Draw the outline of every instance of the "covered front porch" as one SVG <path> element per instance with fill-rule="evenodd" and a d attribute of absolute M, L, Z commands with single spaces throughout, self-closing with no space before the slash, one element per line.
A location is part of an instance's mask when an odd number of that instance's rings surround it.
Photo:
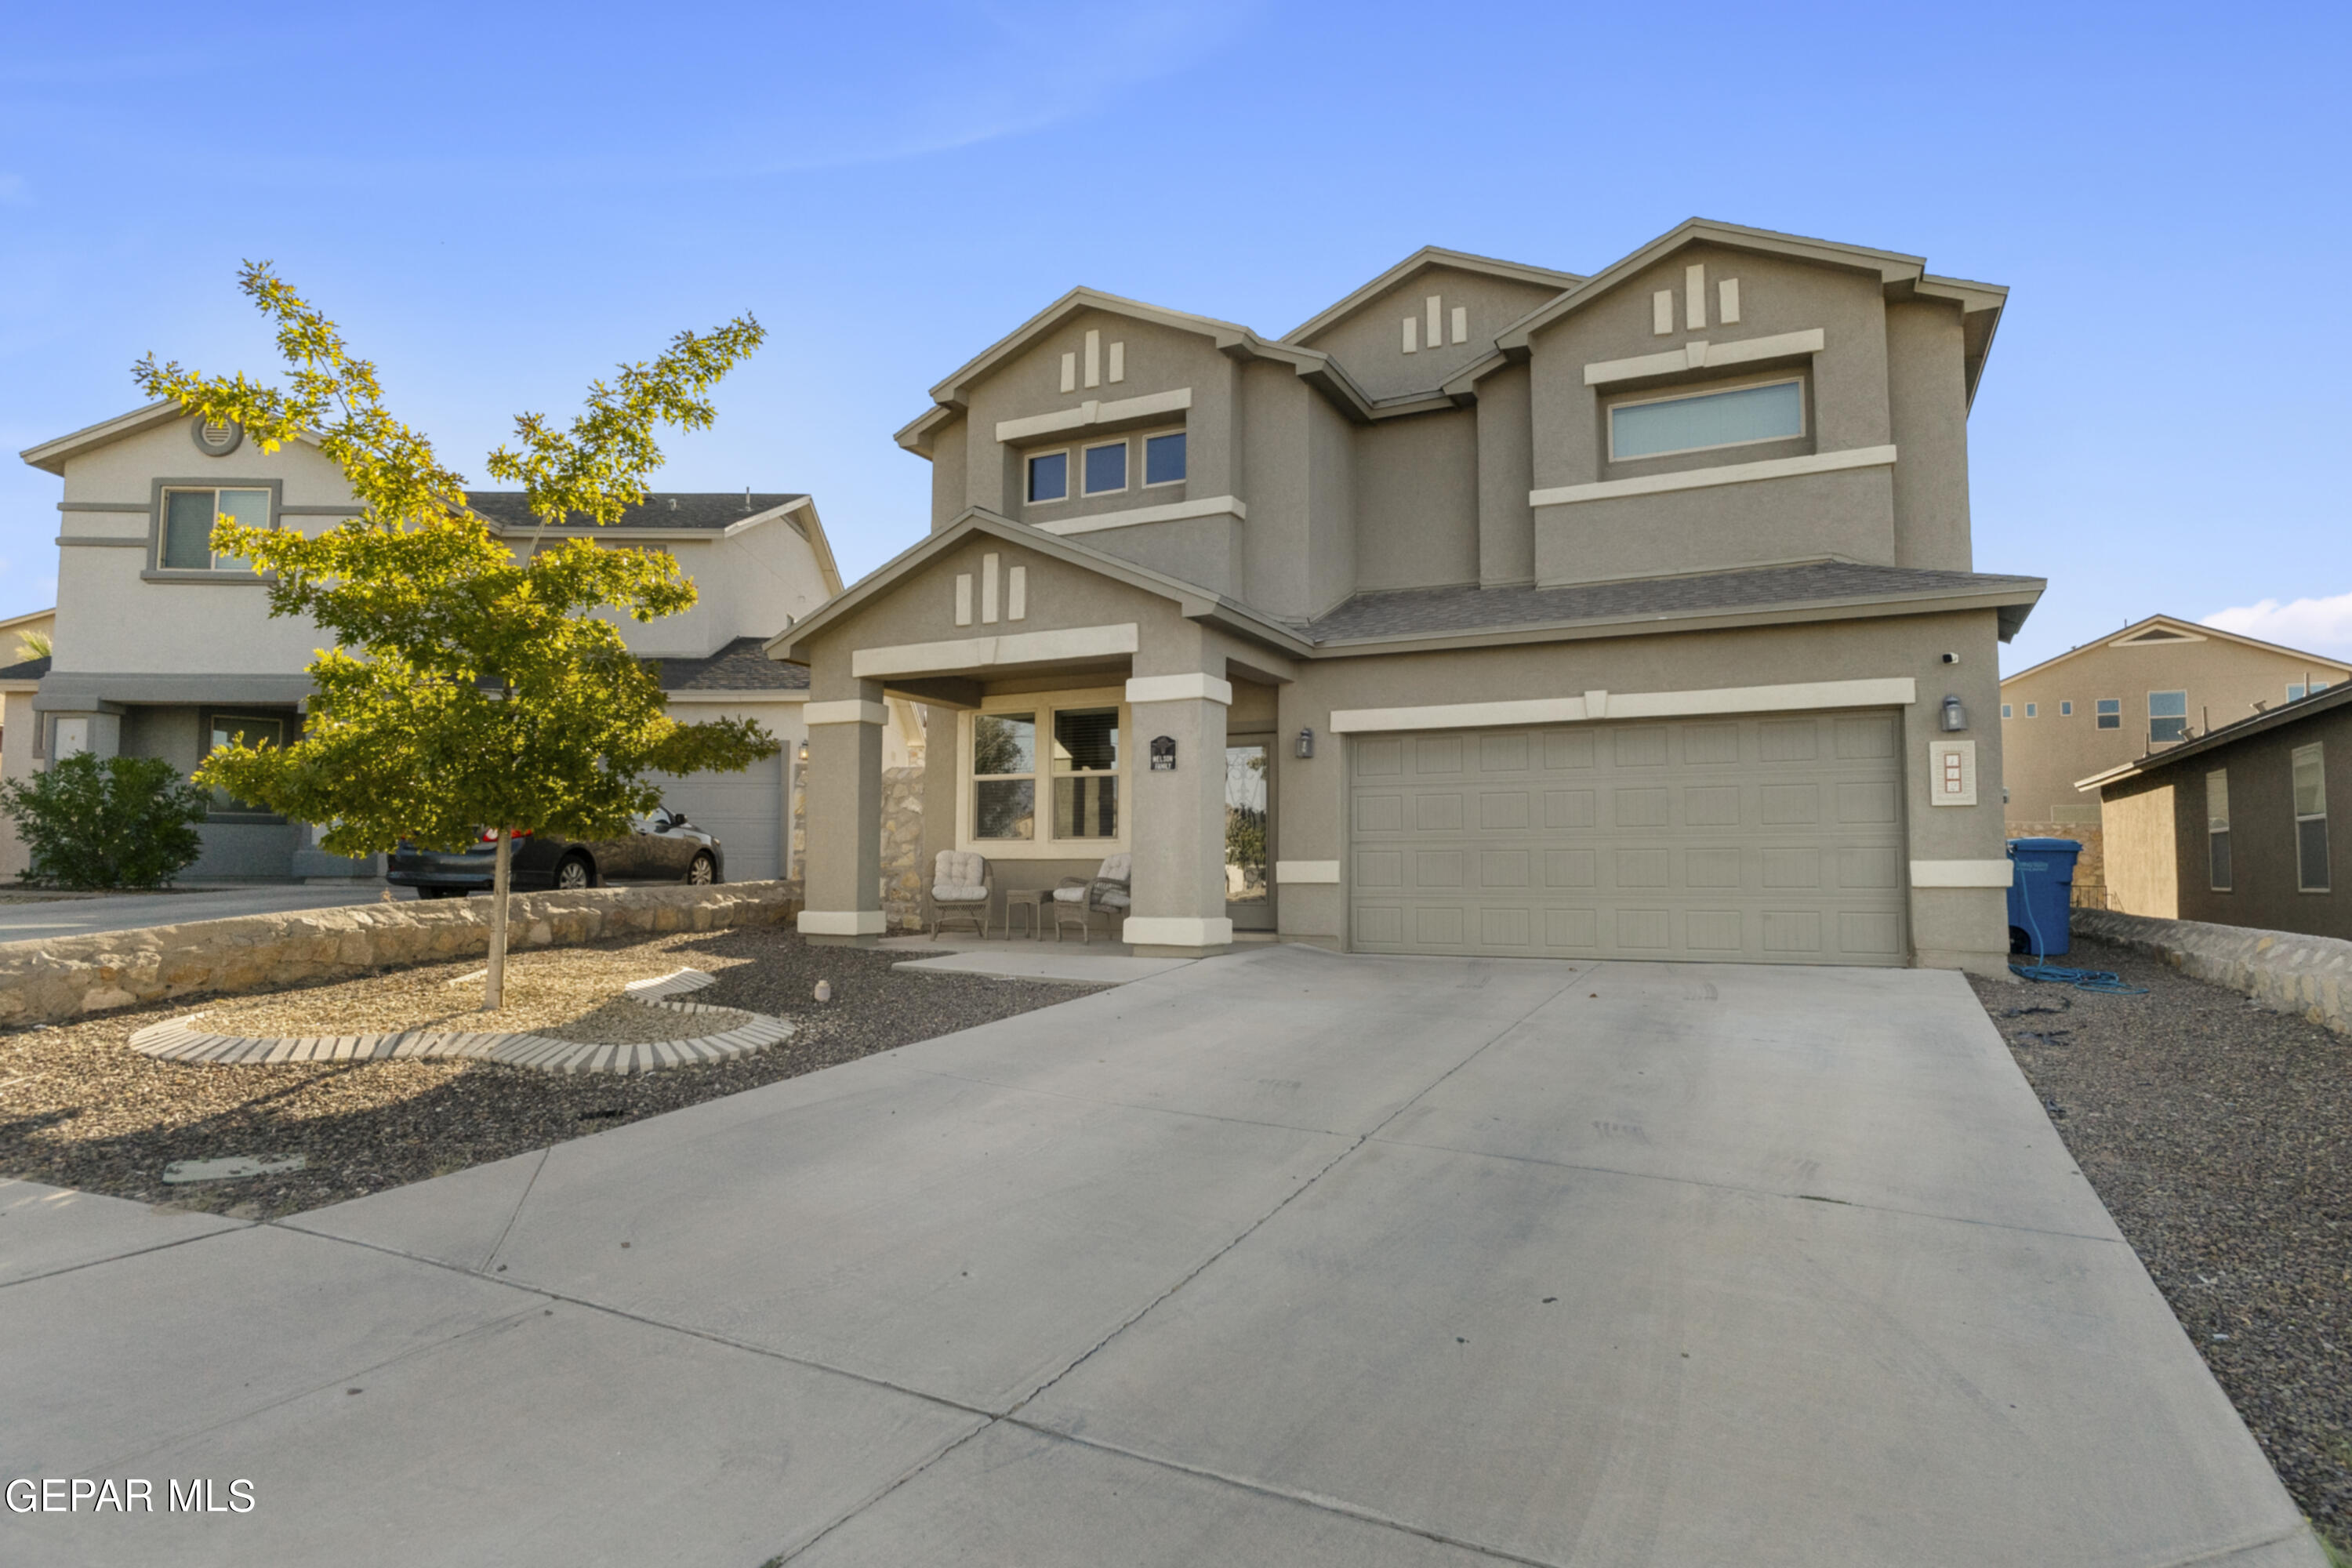
<path fill-rule="evenodd" d="M 971 893 L 924 911 L 983 923 L 992 935 L 1063 932 L 1066 946 L 1080 941 L 1074 918 L 1083 913 L 1092 942 L 1115 942 L 1139 957 L 1196 958 L 1224 951 L 1240 933 L 1275 930 L 1275 780 L 1280 688 L 1296 679 L 1296 638 L 1185 584 L 975 511 L 916 548 L 770 645 L 771 655 L 809 667 L 804 935 L 814 941 L 875 942 L 886 935 L 880 852 L 882 730 L 889 697 L 906 698 L 930 709 L 919 876 L 931 888 L 942 851 L 971 858 Z M 1127 869 L 1125 898 L 1052 899 L 1065 882 L 1097 883 Z"/>

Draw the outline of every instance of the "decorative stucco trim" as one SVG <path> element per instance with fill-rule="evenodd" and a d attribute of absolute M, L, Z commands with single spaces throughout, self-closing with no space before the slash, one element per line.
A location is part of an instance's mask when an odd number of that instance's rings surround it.
<path fill-rule="evenodd" d="M 1275 864 L 1275 880 L 1279 885 L 1338 884 L 1340 879 L 1340 861 L 1335 860 L 1280 860 Z"/>
<path fill-rule="evenodd" d="M 99 536 L 58 535 L 53 542 L 58 547 L 97 547 L 145 549 L 149 543 L 147 536 Z"/>
<path fill-rule="evenodd" d="M 1826 341 L 1822 328 L 1727 342 L 1693 340 L 1676 350 L 1619 360 L 1590 363 L 1583 367 L 1584 384 L 1594 386 L 1694 369 L 1717 367 L 1823 352 Z M 1699 295 L 1692 295 L 1693 310 L 1699 310 Z"/>
<path fill-rule="evenodd" d="M 803 721 L 812 726 L 827 724 L 856 723 L 880 725 L 887 722 L 889 712 L 883 702 L 859 700 L 824 701 L 807 701 L 803 708 Z"/>
<path fill-rule="evenodd" d="M 1228 495 L 1152 507 L 1124 510 L 1032 523 L 1042 531 L 1063 536 L 1160 522 L 1230 514 L 1237 520 L 1246 521 L 1246 505 L 1238 498 Z"/>
<path fill-rule="evenodd" d="M 1751 687 L 1640 693 L 1591 693 L 1574 697 L 1437 705 L 1423 707 L 1333 710 L 1330 727 L 1337 733 L 1470 728 L 1627 719 L 1912 705 L 1917 685 L 1912 678 L 1885 678 Z"/>
<path fill-rule="evenodd" d="M 2012 863 L 2006 858 L 1976 860 L 1913 860 L 1909 861 L 1910 885 L 1915 888 L 2006 889 L 2011 885 Z"/>
<path fill-rule="evenodd" d="M 1132 945 L 1204 947 L 1230 944 L 1234 923 L 1227 918 L 1202 919 L 1180 917 L 1128 917 L 1122 927 L 1122 940 Z"/>
<path fill-rule="evenodd" d="M 1897 460 L 1897 447 L 1888 445 L 1813 454 L 1529 491 L 1529 506 L 1540 508 L 1858 468 L 1891 466 Z"/>
<path fill-rule="evenodd" d="M 852 652 L 852 676 L 863 679 L 941 672 L 957 673 L 994 666 L 1049 662 L 1061 659 L 1132 655 L 1139 647 L 1139 626 L 1133 623 L 857 649 Z"/>
<path fill-rule="evenodd" d="M 842 911 L 803 910 L 796 918 L 797 930 L 808 934 L 852 936 L 882 934 L 886 929 L 886 916 L 881 910 Z"/>
<path fill-rule="evenodd" d="M 995 438 L 1002 443 L 1130 419 L 1188 410 L 1192 405 L 1192 389 L 1188 387 L 1130 398 L 1105 401 L 1089 399 L 1076 408 L 999 422 L 995 426 Z"/>
<path fill-rule="evenodd" d="M 1234 690 L 1229 681 L 1205 674 L 1196 673 L 1133 678 L 1126 682 L 1125 698 L 1129 704 L 1191 700 L 1205 700 L 1230 707 Z"/>

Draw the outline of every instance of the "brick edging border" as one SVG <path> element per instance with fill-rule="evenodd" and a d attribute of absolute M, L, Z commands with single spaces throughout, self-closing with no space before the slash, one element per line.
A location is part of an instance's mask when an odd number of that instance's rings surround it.
<path fill-rule="evenodd" d="M 219 1065 L 278 1065 L 295 1062 L 410 1059 L 476 1059 L 566 1074 L 595 1072 L 629 1075 L 729 1058 L 782 1042 L 796 1031 L 787 1021 L 740 1009 L 677 1000 L 678 994 L 715 984 L 715 976 L 690 967 L 663 976 L 628 984 L 622 995 L 649 1006 L 687 1013 L 740 1015 L 750 1021 L 719 1034 L 678 1040 L 617 1045 L 565 1041 L 526 1033 L 415 1030 L 340 1036 L 253 1037 L 223 1036 L 196 1030 L 201 1013 L 149 1026 L 131 1037 L 131 1048 L 158 1060 Z"/>

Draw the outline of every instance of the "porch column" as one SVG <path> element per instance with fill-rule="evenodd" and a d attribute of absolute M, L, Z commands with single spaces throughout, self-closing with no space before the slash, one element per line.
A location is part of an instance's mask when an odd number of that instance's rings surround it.
<path fill-rule="evenodd" d="M 1231 685 L 1222 678 L 1193 673 L 1137 677 L 1128 681 L 1125 693 L 1134 728 L 1130 834 L 1134 860 L 1131 910 L 1122 935 L 1143 956 L 1199 957 L 1223 951 L 1232 941 L 1232 924 L 1225 913 L 1224 847 L 1224 752 Z M 1150 763 L 1153 742 L 1163 737 L 1174 742 L 1174 769 L 1155 771 Z"/>
<path fill-rule="evenodd" d="M 882 803 L 883 726 L 888 718 L 880 683 L 855 682 L 855 696 L 839 700 L 808 701 L 803 709 L 810 753 L 803 785 L 808 828 L 803 865 L 803 903 L 797 928 L 813 943 L 869 944 L 878 940 L 887 927 L 881 903 L 879 837 Z"/>

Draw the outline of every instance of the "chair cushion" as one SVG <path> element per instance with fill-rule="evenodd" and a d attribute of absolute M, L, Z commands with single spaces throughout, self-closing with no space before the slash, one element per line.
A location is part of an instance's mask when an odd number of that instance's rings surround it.
<path fill-rule="evenodd" d="M 959 884 L 941 882 L 935 883 L 932 892 L 934 900 L 941 903 L 957 902 L 976 902 L 988 899 L 990 890 L 982 884 Z"/>
<path fill-rule="evenodd" d="M 1131 881 L 1132 854 L 1119 854 L 1104 858 L 1097 873 L 1097 880 L 1124 883 Z"/>
<path fill-rule="evenodd" d="M 1107 910 L 1125 910 L 1130 906 L 1129 894 L 1123 890 L 1114 889 L 1104 891 L 1097 901 L 1099 906 Z"/>
<path fill-rule="evenodd" d="M 942 850 L 935 857 L 934 885 L 959 886 L 977 886 L 986 880 L 987 864 L 985 858 L 977 852 Z"/>
<path fill-rule="evenodd" d="M 1080 884 L 1076 886 L 1058 887 L 1053 890 L 1053 899 L 1058 902 L 1076 904 L 1086 901 L 1088 890 L 1087 885 Z"/>

